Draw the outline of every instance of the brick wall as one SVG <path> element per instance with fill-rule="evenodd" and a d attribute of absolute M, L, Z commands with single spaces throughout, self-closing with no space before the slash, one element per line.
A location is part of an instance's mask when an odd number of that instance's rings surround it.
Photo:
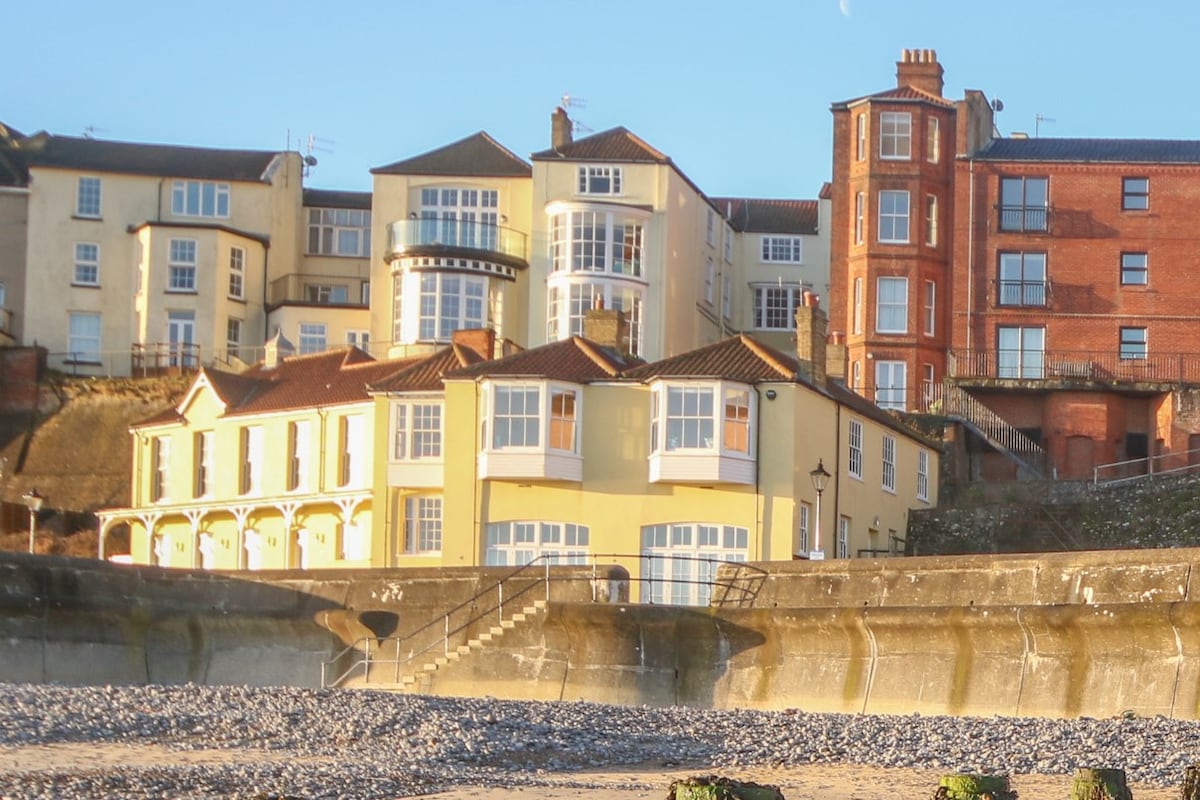
<path fill-rule="evenodd" d="M 39 382 L 43 376 L 46 366 L 47 351 L 40 347 L 14 347 L 12 348 L 0 348 L 0 413 L 33 412 L 38 409 L 39 395 Z"/>

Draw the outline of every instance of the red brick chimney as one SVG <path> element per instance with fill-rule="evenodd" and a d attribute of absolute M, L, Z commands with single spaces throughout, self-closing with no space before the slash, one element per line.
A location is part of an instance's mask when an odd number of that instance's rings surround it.
<path fill-rule="evenodd" d="M 552 114 L 552 128 L 551 143 L 554 150 L 558 152 L 573 142 L 572 123 L 565 109 L 558 106 Z"/>
<path fill-rule="evenodd" d="M 904 49 L 900 60 L 897 64 L 897 88 L 910 87 L 930 93 L 938 97 L 942 96 L 944 84 L 943 79 L 944 70 L 937 60 L 936 51 L 931 49 L 914 50 Z"/>
<path fill-rule="evenodd" d="M 826 379 L 826 335 L 828 323 L 826 315 L 819 307 L 819 296 L 806 289 L 802 295 L 802 305 L 796 310 L 796 342 L 800 376 L 818 386 L 824 386 Z"/>

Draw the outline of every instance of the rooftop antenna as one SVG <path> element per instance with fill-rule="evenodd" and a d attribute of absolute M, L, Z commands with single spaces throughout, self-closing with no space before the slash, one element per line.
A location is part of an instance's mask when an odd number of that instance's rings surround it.
<path fill-rule="evenodd" d="M 83 128 L 83 137 L 87 139 L 94 139 L 96 133 L 106 133 L 108 129 L 101 128 L 92 125 L 88 125 Z"/>
<path fill-rule="evenodd" d="M 569 112 L 573 109 L 578 108 L 586 108 L 587 104 L 586 99 L 573 97 L 568 93 L 564 93 L 561 97 L 561 105 L 563 109 Z M 594 132 L 592 128 L 578 121 L 571 119 L 572 133 L 587 133 Z"/>
<path fill-rule="evenodd" d="M 1044 116 L 1038 112 L 1035 116 L 1035 138 L 1039 136 L 1040 124 L 1043 122 L 1049 122 L 1051 123 L 1056 122 L 1056 119 Z"/>
<path fill-rule="evenodd" d="M 309 134 L 307 137 L 306 150 L 302 157 L 304 164 L 304 177 L 308 177 L 312 167 L 316 166 L 318 161 L 313 152 L 319 152 L 332 154 L 334 152 L 332 148 L 325 145 L 335 145 L 336 142 Z"/>

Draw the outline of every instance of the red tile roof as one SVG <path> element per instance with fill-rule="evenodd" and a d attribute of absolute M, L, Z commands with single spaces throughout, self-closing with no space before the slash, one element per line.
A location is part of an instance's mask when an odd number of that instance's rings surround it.
<path fill-rule="evenodd" d="M 741 334 L 695 350 L 631 369 L 624 373 L 625 377 L 646 381 L 664 377 L 685 378 L 723 378 L 747 383 L 789 381 L 794 380 L 799 365 L 795 357 L 786 355 L 746 335 Z"/>
<path fill-rule="evenodd" d="M 577 336 L 513 354 L 497 360 L 483 362 L 447 373 L 447 378 L 514 377 L 547 378 L 582 383 L 617 378 L 623 369 L 642 362 L 623 358 L 611 350 Z"/>
<path fill-rule="evenodd" d="M 711 202 L 725 215 L 731 227 L 741 232 L 799 234 L 815 235 L 818 231 L 818 204 L 816 200 L 740 198 L 712 197 Z"/>
<path fill-rule="evenodd" d="M 954 101 L 939 96 L 910 86 L 903 86 L 833 104 L 833 109 L 844 108 L 860 104 L 868 100 L 878 100 L 908 102 L 926 102 L 952 109 L 955 105 Z"/>
<path fill-rule="evenodd" d="M 552 148 L 532 154 L 531 160 L 554 160 L 563 159 L 577 161 L 647 162 L 666 164 L 672 162 L 667 156 L 624 127 L 616 127 L 572 142 L 557 150 Z"/>
<path fill-rule="evenodd" d="M 404 367 L 388 377 L 371 385 L 368 389 L 373 392 L 438 391 L 443 388 L 442 377 L 448 372 L 477 364 L 485 360 L 482 356 L 470 348 L 457 344 L 453 344 L 423 359 Z"/>

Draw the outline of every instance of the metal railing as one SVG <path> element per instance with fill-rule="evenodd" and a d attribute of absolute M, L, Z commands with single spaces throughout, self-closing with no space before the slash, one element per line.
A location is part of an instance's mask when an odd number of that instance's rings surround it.
<path fill-rule="evenodd" d="M 1047 306 L 1050 294 L 1050 285 L 1048 281 L 1042 280 L 1009 280 L 1001 279 L 996 282 L 998 287 L 997 304 L 1001 306 Z"/>
<path fill-rule="evenodd" d="M 506 620 L 506 611 L 514 607 L 520 610 L 538 595 L 548 603 L 551 598 L 551 566 L 585 566 L 577 563 L 573 564 L 559 553 L 540 556 L 517 568 L 489 586 L 430 621 L 403 635 L 360 637 L 322 664 L 321 683 L 323 688 L 339 687 L 361 670 L 364 682 L 370 684 L 379 667 L 389 668 L 389 683 L 397 685 L 420 659 L 449 655 L 451 641 L 465 636 L 473 626 L 493 620 L 499 626 Z M 650 598 L 658 596 L 653 587 L 671 586 L 673 597 L 675 585 L 707 586 L 706 598 L 716 598 L 716 589 L 723 589 L 717 604 L 745 606 L 752 603 L 767 574 L 765 570 L 751 564 L 704 557 L 652 554 L 589 554 L 591 565 L 591 602 L 599 602 L 599 564 L 634 559 L 647 561 L 648 569 L 629 581 L 651 584 Z M 711 565 L 711 578 L 653 577 L 653 564 L 667 562 L 702 562 Z M 734 566 L 732 577 L 723 581 L 716 576 L 719 565 Z M 331 680 L 332 671 L 347 659 L 351 661 Z M 531 581 L 515 588 L 512 584 L 520 580 Z M 579 580 L 577 575 L 565 576 L 561 580 Z"/>
<path fill-rule="evenodd" d="M 1037 443 L 1001 417 L 988 407 L 948 380 L 943 384 L 940 405 L 941 413 L 961 419 L 977 430 L 990 444 L 1006 453 L 1028 471 L 1041 478 L 1054 478 L 1056 472 L 1049 454 Z"/>
<path fill-rule="evenodd" d="M 999 205 L 999 227 L 1001 231 L 1010 232 L 1044 232 L 1048 231 L 1049 208 L 1044 205 Z"/>
<path fill-rule="evenodd" d="M 1200 448 L 1190 450 L 1160 454 L 1143 458 L 1131 459 L 1100 465 L 1093 468 L 1093 485 L 1098 486 L 1110 486 L 1153 477 L 1174 476 L 1200 473 Z"/>
<path fill-rule="evenodd" d="M 438 247 L 457 248 L 502 254 L 523 261 L 527 260 L 527 237 L 525 233 L 509 227 L 462 220 L 432 219 L 399 220 L 388 225 L 388 253 L 398 257 L 418 248 Z"/>
<path fill-rule="evenodd" d="M 301 303 L 341 307 L 355 307 L 366 308 L 369 303 L 364 287 L 368 284 L 368 278 L 349 275 L 318 275 L 303 273 L 289 273 L 271 281 L 268 291 L 268 305 L 276 305 L 287 303 Z"/>
<path fill-rule="evenodd" d="M 158 342 L 145 344 L 135 343 L 131 345 L 131 373 L 136 376 L 140 376 L 197 371 L 201 366 L 199 345 L 194 343 L 174 342 Z"/>
<path fill-rule="evenodd" d="M 1070 380 L 1192 383 L 1200 383 L 1200 353 L 1182 353 L 1148 354 L 1138 358 L 1122 358 L 1119 352 L 1103 352 L 1079 350 L 988 349 L 952 352 L 948 364 L 948 374 L 953 377 L 1048 380 Z"/>

